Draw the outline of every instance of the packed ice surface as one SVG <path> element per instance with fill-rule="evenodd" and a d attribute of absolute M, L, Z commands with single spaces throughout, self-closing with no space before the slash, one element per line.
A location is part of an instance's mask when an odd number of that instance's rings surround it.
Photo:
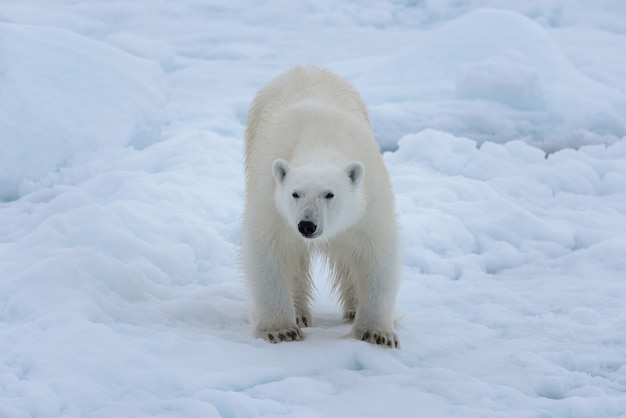
<path fill-rule="evenodd" d="M 556 1 L 382 2 L 235 1 L 128 2 L 8 0 L 0 9 L 0 417 L 223 416 L 350 416 L 626 417 L 626 150 L 625 125 L 626 7 L 619 2 Z M 312 63 L 331 68 L 356 84 L 368 104 L 395 190 L 404 246 L 403 279 L 397 305 L 402 350 L 387 350 L 350 339 L 322 267 L 316 269 L 315 327 L 306 329 L 303 342 L 273 345 L 252 338 L 247 317 L 248 299 L 237 259 L 243 196 L 242 134 L 248 103 L 261 85 L 293 64 Z"/>

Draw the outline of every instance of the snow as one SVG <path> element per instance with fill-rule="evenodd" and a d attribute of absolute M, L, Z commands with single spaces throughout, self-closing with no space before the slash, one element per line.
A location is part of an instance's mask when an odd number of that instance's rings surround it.
<path fill-rule="evenodd" d="M 68 164 L 73 157 L 82 152 L 96 150 L 103 147 L 132 145 L 138 148 L 143 148 L 160 139 L 160 126 L 164 123 L 166 96 L 164 75 L 154 62 L 138 59 L 100 42 L 94 41 L 63 29 L 0 23 L 2 44 L 0 89 L 3 93 L 0 99 L 0 135 L 3 152 L 0 158 L 3 174 L 0 180 L 0 198 L 6 199 L 18 195 L 21 181 L 36 181 L 49 172 Z"/>
<path fill-rule="evenodd" d="M 393 149 L 401 136 L 429 128 L 442 130 L 461 136 L 468 135 L 477 141 L 505 142 L 523 137 L 530 143 L 549 152 L 565 147 L 576 147 L 587 144 L 611 144 L 626 134 L 626 96 L 623 90 L 610 87 L 593 79 L 574 67 L 547 29 L 529 18 L 514 12 L 495 9 L 478 9 L 424 33 L 413 34 L 410 44 L 379 59 L 379 63 L 371 66 L 355 77 L 372 109 L 374 125 L 380 125 L 376 132 L 383 148 Z"/>
<path fill-rule="evenodd" d="M 547 1 L 385 2 L 268 0 L 149 2 L 7 0 L 0 11 L 0 417 L 82 417 L 391 416 L 626 417 L 626 152 L 625 5 L 612 1 Z M 325 65 L 351 80 L 364 95 L 394 185 L 403 239 L 404 267 L 397 307 L 401 350 L 387 350 L 349 339 L 321 264 L 316 269 L 315 323 L 302 342 L 272 345 L 252 337 L 247 315 L 249 302 L 237 258 L 243 200 L 242 136 L 248 103 L 264 83 L 293 64 Z"/>

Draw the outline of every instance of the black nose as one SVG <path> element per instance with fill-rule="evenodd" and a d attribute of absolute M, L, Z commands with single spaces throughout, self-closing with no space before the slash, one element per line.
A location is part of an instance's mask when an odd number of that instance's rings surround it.
<path fill-rule="evenodd" d="M 300 221 L 298 225 L 298 229 L 301 234 L 306 237 L 309 237 L 313 235 L 317 228 L 317 226 L 313 223 L 309 221 Z"/>

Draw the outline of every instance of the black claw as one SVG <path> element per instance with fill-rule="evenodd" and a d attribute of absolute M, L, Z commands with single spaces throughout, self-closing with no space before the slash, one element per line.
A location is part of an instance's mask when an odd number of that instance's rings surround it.
<path fill-rule="evenodd" d="M 365 332 L 362 337 L 362 341 L 368 341 L 370 337 L 370 333 L 369 332 Z"/>
<path fill-rule="evenodd" d="M 286 340 L 286 336 L 284 334 L 280 333 L 279 332 L 278 339 L 279 337 L 280 341 L 284 341 Z"/>
<path fill-rule="evenodd" d="M 268 334 L 268 339 L 273 342 L 274 340 L 274 336 L 272 334 Z"/>

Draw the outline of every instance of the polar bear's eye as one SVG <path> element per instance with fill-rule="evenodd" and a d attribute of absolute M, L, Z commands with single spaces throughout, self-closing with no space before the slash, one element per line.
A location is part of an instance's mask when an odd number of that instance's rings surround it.
<path fill-rule="evenodd" d="M 326 193 L 324 197 L 327 199 L 331 199 L 334 198 L 334 193 L 330 192 Z"/>
<path fill-rule="evenodd" d="M 292 195 L 293 198 L 298 199 L 300 196 L 300 194 L 296 192 L 293 192 Z"/>

